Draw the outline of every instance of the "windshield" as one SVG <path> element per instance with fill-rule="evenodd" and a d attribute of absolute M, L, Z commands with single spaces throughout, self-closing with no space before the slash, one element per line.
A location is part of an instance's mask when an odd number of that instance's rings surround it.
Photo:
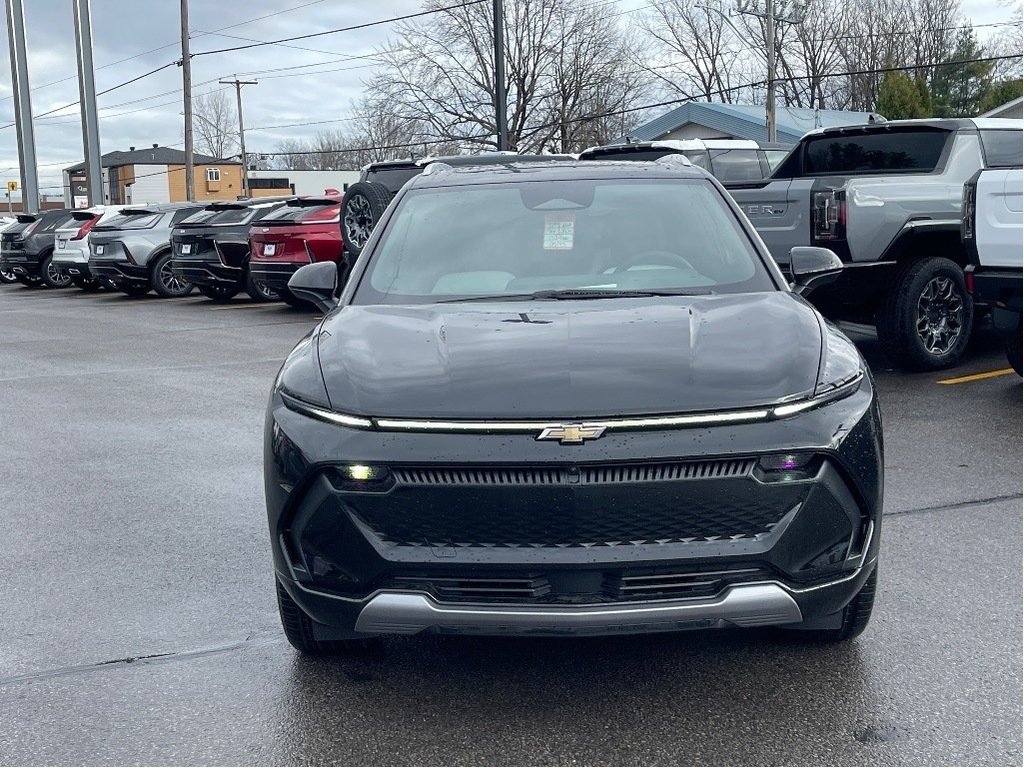
<path fill-rule="evenodd" d="M 775 287 L 747 236 L 713 184 L 703 179 L 613 179 L 507 183 L 418 190 L 407 192 L 383 233 L 355 295 L 355 304 L 432 303 L 485 296 L 519 298 L 540 292 L 585 291 L 603 296 L 623 292 L 707 293 L 771 290 Z"/>

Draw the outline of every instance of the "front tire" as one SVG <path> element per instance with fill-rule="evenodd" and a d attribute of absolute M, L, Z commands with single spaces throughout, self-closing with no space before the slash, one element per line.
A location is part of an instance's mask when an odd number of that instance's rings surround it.
<path fill-rule="evenodd" d="M 154 291 L 160 296 L 166 298 L 184 297 L 191 293 L 193 287 L 191 283 L 180 278 L 174 273 L 171 267 L 171 253 L 167 252 L 156 258 L 151 270 L 151 281 Z"/>
<path fill-rule="evenodd" d="M 1008 361 L 1018 376 L 1024 375 L 1022 372 L 1022 335 L 1019 333 L 1007 340 L 1006 353 Z"/>
<path fill-rule="evenodd" d="M 380 646 L 380 640 L 376 638 L 345 640 L 331 640 L 317 639 L 315 631 L 315 623 L 290 596 L 279 581 L 275 579 L 280 619 L 287 639 L 292 646 L 304 654 L 315 656 L 350 654 L 364 654 Z"/>
<path fill-rule="evenodd" d="M 40 265 L 40 277 L 43 284 L 50 288 L 57 289 L 61 289 L 69 287 L 72 283 L 70 274 L 53 263 L 52 253 L 45 256 Z"/>
<path fill-rule="evenodd" d="M 13 284 L 18 282 L 16 274 L 12 271 L 8 270 L 0 269 L 0 284 Z"/>
<path fill-rule="evenodd" d="M 27 287 L 38 287 L 42 285 L 42 278 L 38 275 L 17 274 L 16 277 L 16 281 Z"/>
<path fill-rule="evenodd" d="M 872 612 L 876 593 L 878 568 L 877 563 L 862 587 L 848 605 L 842 610 L 842 618 L 840 626 L 834 629 L 795 630 L 787 631 L 788 635 L 808 642 L 831 643 L 849 641 L 860 635 L 868 625 Z"/>
<path fill-rule="evenodd" d="M 961 267 L 951 260 L 940 257 L 931 257 L 913 263 L 900 273 L 878 311 L 876 322 L 879 341 L 887 357 L 898 366 L 920 371 L 930 371 L 951 367 L 959 361 L 969 342 L 973 323 L 973 302 L 967 290 Z"/>

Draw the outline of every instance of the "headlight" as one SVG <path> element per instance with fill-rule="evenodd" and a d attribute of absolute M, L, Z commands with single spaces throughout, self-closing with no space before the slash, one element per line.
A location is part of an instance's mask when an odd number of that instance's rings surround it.
<path fill-rule="evenodd" d="M 370 419 L 352 415 L 341 413 L 305 402 L 281 390 L 280 394 L 283 402 L 288 409 L 300 414 L 329 423 L 359 429 L 372 429 L 373 424 Z"/>
<path fill-rule="evenodd" d="M 859 389 L 865 373 L 860 356 L 852 342 L 833 327 L 828 326 L 825 342 L 824 359 L 812 397 L 798 402 L 778 406 L 773 409 L 773 415 L 779 418 L 783 418 L 850 396 Z"/>

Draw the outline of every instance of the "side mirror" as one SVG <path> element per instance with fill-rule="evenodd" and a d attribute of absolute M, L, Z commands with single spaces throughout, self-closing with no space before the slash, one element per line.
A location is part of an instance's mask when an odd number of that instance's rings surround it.
<path fill-rule="evenodd" d="M 333 309 L 336 304 L 334 296 L 337 287 L 338 277 L 338 269 L 336 263 L 327 261 L 305 265 L 295 272 L 288 282 L 288 290 L 298 298 L 312 304 L 319 310 L 325 313 Z"/>
<path fill-rule="evenodd" d="M 818 247 L 793 247 L 790 252 L 790 265 L 792 277 L 798 293 L 804 294 L 810 291 L 835 282 L 840 276 L 844 268 L 843 261 L 830 249 Z"/>

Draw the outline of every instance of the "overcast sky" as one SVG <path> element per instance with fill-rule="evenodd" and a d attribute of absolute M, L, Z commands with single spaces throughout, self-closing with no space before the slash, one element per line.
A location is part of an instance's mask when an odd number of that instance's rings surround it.
<path fill-rule="evenodd" d="M 363 30 L 326 35 L 286 46 L 271 46 L 193 57 L 193 93 L 221 87 L 216 80 L 237 75 L 261 82 L 243 89 L 247 146 L 249 152 L 272 152 L 283 138 L 308 137 L 323 128 L 344 128 L 351 102 L 360 96 L 363 82 L 374 70 L 364 57 L 388 42 L 389 26 L 385 25 Z M 191 53 L 345 27 L 421 10 L 420 0 L 190 0 Z M 93 29 L 97 88 L 98 92 L 180 58 L 179 0 L 93 0 Z M 101 145 L 104 152 L 152 145 L 182 147 L 181 69 L 175 66 L 99 97 Z M 38 115 L 78 99 L 71 0 L 25 0 L 33 114 Z M 81 161 L 83 152 L 77 106 L 34 121 L 42 192 L 60 194 L 61 167 Z M 0 37 L 0 126 L 13 121 L 6 18 Z M 963 0 L 963 12 L 975 24 L 999 22 L 1009 18 L 1011 11 L 996 0 Z M 18 155 L 14 128 L 0 129 L 0 181 L 18 178 Z M 646 0 L 614 0 L 624 9 L 642 8 Z M 273 128 L 264 127 L 316 121 L 337 121 L 313 125 Z M 289 70 L 285 68 L 311 64 L 319 66 Z M 628 24 L 632 13 L 621 18 Z"/>

